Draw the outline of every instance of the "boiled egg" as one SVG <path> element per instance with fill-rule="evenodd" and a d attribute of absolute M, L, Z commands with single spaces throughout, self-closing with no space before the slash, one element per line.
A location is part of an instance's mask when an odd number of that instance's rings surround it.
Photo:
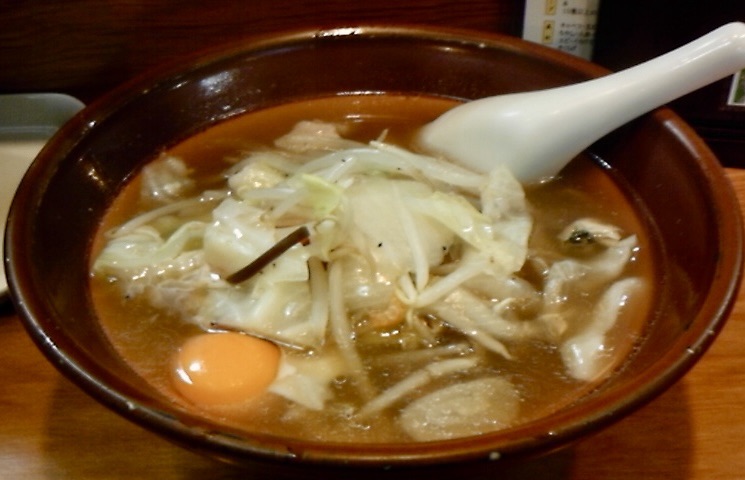
<path fill-rule="evenodd" d="M 200 334 L 189 338 L 181 347 L 175 356 L 175 363 L 172 373 L 175 387 L 179 393 L 192 403 L 203 406 L 228 406 L 244 402 L 264 392 L 274 380 L 279 369 L 280 359 L 280 348 L 272 342 L 249 335 L 235 332 L 221 332 Z"/>

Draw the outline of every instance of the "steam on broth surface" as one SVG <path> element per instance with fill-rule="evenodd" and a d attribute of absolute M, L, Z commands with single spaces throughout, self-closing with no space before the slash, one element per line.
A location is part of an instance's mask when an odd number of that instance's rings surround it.
<path fill-rule="evenodd" d="M 137 372 L 176 402 L 235 427 L 308 439 L 343 442 L 424 441 L 466 436 L 508 428 L 558 410 L 597 386 L 621 366 L 650 318 L 653 270 L 652 245 L 632 202 L 607 172 L 580 156 L 557 180 L 524 188 L 504 169 L 483 176 L 416 152 L 416 129 L 455 104 L 448 100 L 390 95 L 327 97 L 246 114 L 191 137 L 154 160 L 126 187 L 107 214 L 94 244 L 91 287 L 95 307 L 110 341 Z M 235 285 L 225 280 L 300 225 L 310 229 L 310 244 L 293 246 L 251 279 Z M 281 352 L 275 361 L 252 357 L 242 365 L 222 357 L 242 341 L 237 335 L 258 341 L 257 351 Z M 234 378 L 247 393 L 235 397 Z"/>

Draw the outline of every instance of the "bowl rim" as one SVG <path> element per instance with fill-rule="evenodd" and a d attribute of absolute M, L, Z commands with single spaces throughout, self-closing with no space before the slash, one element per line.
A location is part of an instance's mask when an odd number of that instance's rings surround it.
<path fill-rule="evenodd" d="M 663 107 L 650 114 L 686 143 L 688 149 L 698 152 L 704 180 L 713 199 L 719 238 L 729 238 L 734 248 L 722 248 L 709 290 L 721 292 L 716 298 L 706 297 L 694 322 L 706 324 L 704 331 L 689 331 L 682 335 L 668 353 L 635 379 L 583 404 L 583 409 L 594 413 L 577 419 L 573 407 L 506 432 L 436 442 L 389 444 L 352 444 L 302 441 L 265 435 L 244 436 L 217 425 L 210 426 L 197 417 L 181 412 L 166 411 L 125 384 L 111 378 L 91 359 L 67 353 L 79 348 L 59 330 L 53 328 L 53 314 L 33 298 L 29 259 L 23 254 L 24 234 L 30 230 L 29 222 L 18 205 L 30 205 L 38 197 L 36 180 L 45 173 L 44 160 L 53 150 L 65 146 L 64 136 L 85 136 L 99 121 L 136 97 L 174 82 L 194 70 L 236 56 L 319 39 L 340 40 L 356 36 L 371 38 L 402 37 L 424 38 L 433 41 L 514 51 L 577 71 L 589 78 L 609 73 L 604 68 L 573 56 L 502 34 L 455 28 L 414 25 L 362 25 L 354 27 L 313 28 L 263 34 L 209 49 L 140 75 L 96 100 L 60 129 L 39 155 L 22 182 L 12 206 L 5 237 L 6 249 L 5 260 L 11 293 L 16 309 L 33 341 L 55 367 L 95 399 L 128 419 L 191 449 L 222 452 L 235 456 L 257 456 L 263 460 L 357 466 L 420 465 L 529 455 L 554 449 L 580 438 L 591 427 L 602 427 L 614 422 L 651 400 L 684 375 L 709 347 L 724 324 L 736 298 L 743 272 L 743 229 L 739 206 L 732 188 L 715 156 L 694 131 L 669 109 Z M 562 426 L 551 430 L 549 424 Z"/>

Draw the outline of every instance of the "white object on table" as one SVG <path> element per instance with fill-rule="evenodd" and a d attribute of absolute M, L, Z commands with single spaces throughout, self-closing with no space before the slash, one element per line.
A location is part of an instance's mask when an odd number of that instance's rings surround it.
<path fill-rule="evenodd" d="M 0 95 L 0 214 L 4 231 L 8 213 L 16 190 L 23 176 L 31 163 L 50 137 L 55 133 L 57 129 L 84 107 L 83 103 L 73 97 L 64 94 L 48 93 L 36 93 L 34 94 L 18 94 Z M 9 298 L 3 258 L 0 264 L 0 303 L 5 303 Z"/>

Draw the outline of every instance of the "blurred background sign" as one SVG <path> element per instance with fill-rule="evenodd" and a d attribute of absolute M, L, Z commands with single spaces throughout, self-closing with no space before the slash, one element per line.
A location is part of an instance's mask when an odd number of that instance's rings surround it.
<path fill-rule="evenodd" d="M 592 56 L 598 12 L 599 0 L 526 0 L 524 19 L 523 38 L 527 40 L 546 45 L 589 60 Z"/>

